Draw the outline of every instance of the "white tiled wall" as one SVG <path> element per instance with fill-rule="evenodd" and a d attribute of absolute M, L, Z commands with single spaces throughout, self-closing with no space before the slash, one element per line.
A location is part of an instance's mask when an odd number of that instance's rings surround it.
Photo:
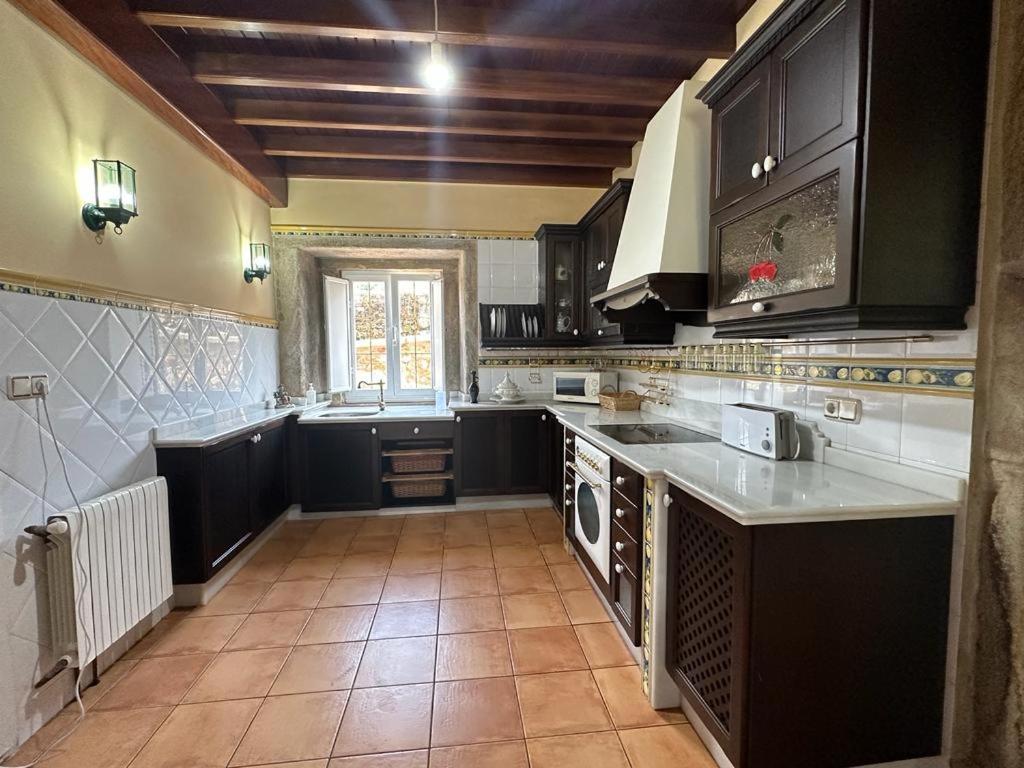
<path fill-rule="evenodd" d="M 0 383 L 10 374 L 47 373 L 52 391 L 47 401 L 56 437 L 63 447 L 72 484 L 82 501 L 156 473 L 155 455 L 150 443 L 151 427 L 260 402 L 270 397 L 277 381 L 277 331 L 221 321 L 169 315 L 0 291 Z M 23 740 L 65 704 L 71 691 L 69 672 L 35 693 L 32 684 L 56 662 L 50 651 L 44 552 L 37 539 L 22 533 L 22 529 L 72 504 L 38 401 L 12 402 L 0 396 L 0 755 Z"/>
<path fill-rule="evenodd" d="M 478 294 L 480 303 L 511 304 L 536 304 L 539 300 L 538 259 L 538 242 L 531 240 L 479 240 L 477 244 L 478 254 Z"/>

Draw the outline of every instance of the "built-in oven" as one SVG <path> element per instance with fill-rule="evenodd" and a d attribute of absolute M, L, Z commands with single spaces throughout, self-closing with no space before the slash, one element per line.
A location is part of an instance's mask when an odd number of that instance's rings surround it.
<path fill-rule="evenodd" d="M 575 484 L 573 500 L 574 516 L 573 527 L 577 551 L 584 558 L 589 561 L 588 571 L 607 590 L 610 579 L 611 523 L 612 488 L 611 479 L 611 460 L 609 456 L 577 436 L 575 440 L 575 461 L 572 468 L 575 474 Z"/>
<path fill-rule="evenodd" d="M 553 399 L 570 402 L 598 403 L 600 394 L 607 386 L 614 390 L 618 388 L 618 374 L 614 372 L 602 371 L 558 371 L 553 374 Z"/>

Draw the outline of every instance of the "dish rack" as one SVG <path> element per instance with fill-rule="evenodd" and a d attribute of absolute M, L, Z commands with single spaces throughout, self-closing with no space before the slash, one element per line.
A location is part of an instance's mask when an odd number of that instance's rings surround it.
<path fill-rule="evenodd" d="M 542 344 L 545 336 L 544 306 L 540 304 L 479 304 L 481 336 L 483 346 L 505 346 L 514 345 L 519 346 L 525 343 Z"/>
<path fill-rule="evenodd" d="M 382 479 L 385 489 L 385 500 L 399 500 L 403 503 L 436 503 L 452 497 L 454 474 L 452 468 L 453 449 L 448 441 L 398 441 L 385 446 L 381 453 L 384 465 Z"/>

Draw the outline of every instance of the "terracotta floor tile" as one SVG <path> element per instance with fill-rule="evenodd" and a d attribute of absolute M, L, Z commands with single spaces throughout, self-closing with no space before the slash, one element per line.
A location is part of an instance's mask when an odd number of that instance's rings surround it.
<path fill-rule="evenodd" d="M 327 586 L 328 582 L 321 580 L 312 581 L 280 581 L 272 585 L 257 605 L 254 612 L 272 612 L 311 609 L 316 607 Z"/>
<path fill-rule="evenodd" d="M 122 657 L 102 673 L 99 683 L 90 686 L 81 692 L 82 701 L 87 710 L 93 708 L 120 681 L 142 661 Z M 75 708 L 77 715 L 77 704 Z"/>
<path fill-rule="evenodd" d="M 358 688 L 390 686 L 432 682 L 434 677 L 436 638 L 432 636 L 397 638 L 368 641 L 365 647 L 353 687 Z"/>
<path fill-rule="evenodd" d="M 321 525 L 321 521 L 315 520 L 285 520 L 274 534 L 274 540 L 307 540 L 314 534 Z"/>
<path fill-rule="evenodd" d="M 517 545 L 525 545 L 536 546 L 537 543 L 533 535 L 531 530 L 527 525 L 492 529 L 489 532 L 490 543 L 494 547 L 508 546 Z"/>
<path fill-rule="evenodd" d="M 424 749 L 430 745 L 430 727 L 432 684 L 413 685 L 353 690 L 332 751 L 335 757 Z"/>
<path fill-rule="evenodd" d="M 599 690 L 589 670 L 515 677 L 525 732 L 528 738 L 610 730 L 612 726 Z"/>
<path fill-rule="evenodd" d="M 371 605 L 361 605 L 318 609 L 313 612 L 297 641 L 296 645 L 307 645 L 359 641 L 367 638 L 376 607 Z"/>
<path fill-rule="evenodd" d="M 173 706 L 179 703 L 207 665 L 215 658 L 213 654 L 201 654 L 143 659 L 104 695 L 94 705 L 95 710 L 130 709 L 149 707 Z"/>
<path fill-rule="evenodd" d="M 161 726 L 131 765 L 135 768 L 222 768 L 227 764 L 261 705 L 260 699 L 243 700 L 184 705 L 176 708 Z"/>
<path fill-rule="evenodd" d="M 667 726 L 626 730 L 618 732 L 621 742 L 632 765 L 647 768 L 715 768 L 715 764 L 690 725 L 674 725 Z"/>
<path fill-rule="evenodd" d="M 328 580 L 332 577 L 340 562 L 340 557 L 329 555 L 324 556 L 304 557 L 293 559 L 278 579 L 279 582 L 290 581 L 306 581 L 314 579 L 321 579 Z"/>
<path fill-rule="evenodd" d="M 508 632 L 513 665 L 516 675 L 569 671 L 589 668 L 572 627 L 547 627 L 513 630 Z"/>
<path fill-rule="evenodd" d="M 522 527 L 528 524 L 527 518 L 522 509 L 516 509 L 512 510 L 502 510 L 486 512 L 485 515 L 487 524 L 489 529 L 496 529 L 512 527 Z"/>
<path fill-rule="evenodd" d="M 489 540 L 486 527 L 481 528 L 450 528 L 445 530 L 444 537 L 444 546 L 445 550 L 480 546 L 482 541 L 487 543 L 489 549 Z M 463 567 L 481 567 L 477 564 Z M 489 563 L 483 567 L 490 567 Z M 446 564 L 445 567 L 451 567 Z"/>
<path fill-rule="evenodd" d="M 239 615 L 222 616 L 185 619 L 179 622 L 149 650 L 148 656 L 193 654 L 198 653 L 214 653 L 221 650 L 247 617 Z"/>
<path fill-rule="evenodd" d="M 498 594 L 498 590 L 495 571 L 491 569 L 462 569 L 443 571 L 441 586 L 441 598 L 447 598 L 492 596 Z"/>
<path fill-rule="evenodd" d="M 243 614 L 250 613 L 268 588 L 269 584 L 261 582 L 235 584 L 230 583 L 222 588 L 207 605 L 196 607 L 191 611 L 190 616 L 194 618 L 208 616 Z"/>
<path fill-rule="evenodd" d="M 283 763 L 264 764 L 257 768 L 328 768 L 328 758 L 321 759 L 304 761 L 298 761 Z"/>
<path fill-rule="evenodd" d="M 351 642 L 294 647 L 291 652 L 273 685 L 270 695 L 278 695 L 338 690 L 351 688 L 364 647 L 364 642 Z"/>
<path fill-rule="evenodd" d="M 390 569 L 389 575 L 402 574 L 418 574 L 440 572 L 442 568 L 442 561 L 443 549 L 439 546 L 413 551 L 396 550 Z"/>
<path fill-rule="evenodd" d="M 396 554 L 406 553 L 442 551 L 444 543 L 443 528 L 438 531 L 417 533 L 403 531 L 399 538 L 396 548 Z"/>
<path fill-rule="evenodd" d="M 568 626 L 570 622 L 557 592 L 517 595 L 508 595 L 501 598 L 505 621 L 507 630 L 551 626 Z"/>
<path fill-rule="evenodd" d="M 532 739 L 527 742 L 531 768 L 630 768 L 618 738 L 615 732 L 605 732 Z"/>
<path fill-rule="evenodd" d="M 545 561 L 539 548 L 534 545 L 513 545 L 511 546 L 497 546 L 492 548 L 494 563 L 497 568 L 532 566 L 545 566 Z"/>
<path fill-rule="evenodd" d="M 6 760 L 7 764 L 18 766 L 32 762 L 42 756 L 45 750 L 74 726 L 78 719 L 79 712 L 66 707 L 63 711 L 46 723 L 24 742 L 18 750 Z"/>
<path fill-rule="evenodd" d="M 680 723 L 686 722 L 686 718 L 680 710 L 654 710 L 641 690 L 641 676 L 639 668 L 635 665 L 621 667 L 598 669 L 592 671 L 616 728 L 630 728 Z"/>
<path fill-rule="evenodd" d="M 487 527 L 486 515 L 486 511 L 466 511 L 464 512 L 454 512 L 446 514 L 446 529 L 457 528 L 469 528 L 482 529 L 486 531 Z"/>
<path fill-rule="evenodd" d="M 325 534 L 316 533 L 303 547 L 298 553 L 298 557 L 314 557 L 330 555 L 336 557 L 344 555 L 354 537 L 353 533 Z"/>
<path fill-rule="evenodd" d="M 350 543 L 348 548 L 345 554 L 374 553 L 393 553 L 397 545 L 398 535 L 371 535 L 363 536 L 357 535 Z"/>
<path fill-rule="evenodd" d="M 379 605 L 370 632 L 370 639 L 432 635 L 437 634 L 438 610 L 438 601 L 414 602 L 386 604 Z"/>
<path fill-rule="evenodd" d="M 244 622 L 224 647 L 224 651 L 233 650 L 285 647 L 293 645 L 310 616 L 312 611 L 288 611 L 286 612 L 252 614 L 245 618 Z"/>
<path fill-rule="evenodd" d="M 500 599 L 495 596 L 472 598 L 458 598 L 441 601 L 438 633 L 443 634 L 488 631 L 505 629 Z"/>
<path fill-rule="evenodd" d="M 431 746 L 450 746 L 520 739 L 523 734 L 513 677 L 499 677 L 484 679 L 435 683 L 431 742 Z"/>
<path fill-rule="evenodd" d="M 143 636 L 130 646 L 122 658 L 128 660 L 145 658 L 153 648 L 160 641 L 185 618 L 190 617 L 190 609 L 172 611 L 153 625 L 149 631 L 144 632 Z"/>
<path fill-rule="evenodd" d="M 404 515 L 388 515 L 390 516 L 372 517 L 365 519 L 357 534 L 357 537 L 376 536 L 389 536 L 398 534 L 403 530 L 406 518 Z"/>
<path fill-rule="evenodd" d="M 397 575 L 390 573 L 387 578 L 381 598 L 381 603 L 408 602 L 430 600 L 438 600 L 440 593 L 440 573 L 422 573 L 402 575 Z"/>
<path fill-rule="evenodd" d="M 599 599 L 592 589 L 588 587 L 587 589 L 561 591 L 561 598 L 572 624 L 585 624 L 607 622 L 612 620 Z"/>
<path fill-rule="evenodd" d="M 524 741 L 510 741 L 497 743 L 434 748 L 430 749 L 430 768 L 530 768 Z"/>
<path fill-rule="evenodd" d="M 189 691 L 184 700 L 185 703 L 207 702 L 234 699 L 265 697 L 289 654 L 289 648 L 273 648 L 222 653 L 217 656 Z"/>
<path fill-rule="evenodd" d="M 546 566 L 534 566 L 533 567 L 511 568 L 498 569 L 497 574 L 499 589 L 502 595 L 555 592 L 556 588 Z"/>
<path fill-rule="evenodd" d="M 366 520 L 366 517 L 339 517 L 341 518 L 326 519 L 322 521 L 316 532 L 318 536 L 349 534 L 354 536 L 360 529 Z"/>
<path fill-rule="evenodd" d="M 610 622 L 580 625 L 574 627 L 584 653 L 589 663 L 592 668 L 628 666 L 636 663 L 635 659 L 620 636 L 615 624 Z"/>
<path fill-rule="evenodd" d="M 255 553 L 249 561 L 258 563 L 276 561 L 286 563 L 298 555 L 304 545 L 304 541 L 292 539 L 275 539 L 267 542 Z"/>
<path fill-rule="evenodd" d="M 552 577 L 559 591 L 570 591 L 575 590 L 592 589 L 590 584 L 579 565 L 575 564 L 566 564 L 564 565 L 554 565 L 549 568 Z"/>
<path fill-rule="evenodd" d="M 429 514 L 411 515 L 406 517 L 402 530 L 402 535 L 410 534 L 444 533 L 446 519 L 444 513 L 427 513 Z"/>
<path fill-rule="evenodd" d="M 256 716 L 230 762 L 230 766 L 246 766 L 267 763 L 295 761 L 329 756 L 332 744 L 348 698 L 348 691 L 330 692 L 277 696 L 264 699 Z"/>
<path fill-rule="evenodd" d="M 539 544 L 557 544 L 561 542 L 564 536 L 562 524 L 561 522 L 554 524 L 545 524 L 531 526 L 535 541 Z"/>
<path fill-rule="evenodd" d="M 427 768 L 429 751 L 425 750 L 420 750 L 341 758 L 335 758 L 330 761 L 330 768 Z"/>
<path fill-rule="evenodd" d="M 355 605 L 375 604 L 379 601 L 385 581 L 385 576 L 370 576 L 368 577 L 355 577 L 335 579 L 330 582 L 320 600 L 318 607 L 337 607 Z"/>
<path fill-rule="evenodd" d="M 479 546 L 480 538 L 476 537 L 474 541 L 474 545 L 451 548 L 446 544 L 444 552 L 443 566 L 445 570 L 472 568 L 493 568 L 493 560 L 490 546 Z"/>
<path fill-rule="evenodd" d="M 435 679 L 441 681 L 507 676 L 512 674 L 512 669 L 507 636 L 503 631 L 463 633 L 462 634 L 440 635 L 437 639 L 437 653 Z"/>
<path fill-rule="evenodd" d="M 263 562 L 250 561 L 238 571 L 229 583 L 233 584 L 254 583 L 273 583 L 279 577 L 286 567 L 286 563 L 277 561 Z"/>
<path fill-rule="evenodd" d="M 549 520 L 555 522 L 561 522 L 557 512 L 553 507 L 546 507 L 524 508 L 523 512 L 531 525 L 536 522 Z"/>
<path fill-rule="evenodd" d="M 575 562 L 573 555 L 565 551 L 565 547 L 560 543 L 540 544 L 539 547 L 548 565 L 552 565 L 571 564 Z"/>
<path fill-rule="evenodd" d="M 172 708 L 147 708 L 139 709 L 89 713 L 78 728 L 66 739 L 52 749 L 40 764 L 46 768 L 124 768 L 142 748 L 171 712 Z"/>
<path fill-rule="evenodd" d="M 344 556 L 334 574 L 334 578 L 381 576 L 386 576 L 392 559 L 392 553 L 372 553 L 352 554 Z"/>

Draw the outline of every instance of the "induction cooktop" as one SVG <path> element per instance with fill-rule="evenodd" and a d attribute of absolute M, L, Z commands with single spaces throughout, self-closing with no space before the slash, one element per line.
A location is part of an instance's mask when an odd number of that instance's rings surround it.
<path fill-rule="evenodd" d="M 626 424 L 595 426 L 596 430 L 623 444 L 675 444 L 690 443 L 719 442 L 719 438 L 707 435 L 672 424 L 665 423 L 655 424 Z"/>

